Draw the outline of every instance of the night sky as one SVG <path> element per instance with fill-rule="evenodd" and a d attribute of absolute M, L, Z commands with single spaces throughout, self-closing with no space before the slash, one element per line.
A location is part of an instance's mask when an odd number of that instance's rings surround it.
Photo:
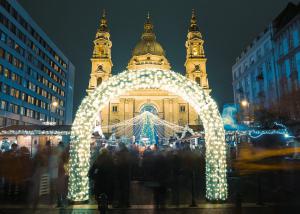
<path fill-rule="evenodd" d="M 183 74 L 186 50 L 184 46 L 191 15 L 191 10 L 195 7 L 199 27 L 205 41 L 205 48 L 207 59 L 207 70 L 209 83 L 212 90 L 212 95 L 220 107 L 225 103 L 233 102 L 232 81 L 231 68 L 236 58 L 247 45 L 284 9 L 288 2 L 287 0 L 229 0 L 225 1 L 189 0 L 174 0 L 170 1 L 164 0 L 111 0 L 107 1 L 97 0 L 18 0 L 40 26 L 73 63 L 76 68 L 74 100 L 74 109 L 75 111 L 86 93 L 90 72 L 90 58 L 92 54 L 93 42 L 103 8 L 107 11 L 112 43 L 113 74 L 117 74 L 125 69 L 130 58 L 132 50 L 139 39 L 143 30 L 143 26 L 147 12 L 150 11 L 157 39 L 162 44 L 173 70 Z"/>

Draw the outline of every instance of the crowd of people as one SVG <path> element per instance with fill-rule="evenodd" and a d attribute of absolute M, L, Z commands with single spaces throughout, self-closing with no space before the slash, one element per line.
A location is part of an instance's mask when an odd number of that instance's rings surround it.
<path fill-rule="evenodd" d="M 182 201 L 180 201 L 182 189 L 190 189 L 194 184 L 192 186 L 192 175 L 195 173 L 203 178 L 204 166 L 204 161 L 203 157 L 199 151 L 192 151 L 187 144 L 178 145 L 177 149 L 154 145 L 142 148 L 135 143 L 128 145 L 120 143 L 116 146 L 100 146 L 92 149 L 91 160 L 91 166 L 89 170 L 90 186 L 91 193 L 98 202 L 100 195 L 106 195 L 109 204 L 118 207 L 129 207 L 131 203 L 136 203 L 130 200 L 132 191 L 131 187 L 132 181 L 137 181 L 147 188 L 153 191 L 153 197 L 152 201 L 159 207 L 164 207 L 166 200 L 170 200 L 175 204 L 179 205 Z M 12 144 L 9 150 L 0 153 L 0 201 L 6 203 L 12 203 L 12 202 L 29 204 L 35 209 L 41 200 L 50 204 L 55 204 L 59 207 L 64 206 L 67 202 L 69 146 L 61 142 L 54 146 L 49 140 L 45 145 L 41 146 L 37 145 L 37 149 L 36 153 L 32 155 L 32 151 L 25 147 L 20 147 L 16 144 Z M 202 179 L 197 179 L 198 182 Z"/>
<path fill-rule="evenodd" d="M 135 194 L 147 194 L 147 198 L 143 195 L 137 197 L 144 198 L 143 204 L 154 203 L 157 208 L 162 208 L 167 204 L 178 205 L 192 203 L 193 199 L 205 199 L 205 148 L 200 144 L 195 147 L 193 143 L 183 141 L 173 143 L 168 145 L 156 144 L 149 146 L 137 143 L 125 144 L 121 142 L 113 145 L 105 142 L 96 143 L 91 146 L 91 162 L 88 175 L 90 179 L 90 194 L 98 203 L 101 196 L 105 195 L 108 203 L 115 207 L 127 207 L 137 203 Z M 0 203 L 25 203 L 36 209 L 39 202 L 53 204 L 61 207 L 67 204 L 68 178 L 69 145 L 61 142 L 55 146 L 48 140 L 44 146 L 36 144 L 36 153 L 25 147 L 20 147 L 14 143 L 4 150 L 0 150 Z M 250 189 L 253 191 L 244 191 L 242 195 L 250 202 L 254 197 L 255 189 L 259 189 L 257 195 L 261 195 L 261 183 L 265 182 L 263 188 L 271 191 L 276 187 L 294 192 L 299 191 L 299 185 L 289 180 L 295 180 L 299 175 L 296 168 L 286 172 L 279 170 L 254 172 L 253 175 L 239 176 L 241 185 L 236 180 L 229 177 L 228 181 L 232 188 L 230 200 L 236 200 L 233 198 L 241 195 L 240 185 L 245 189 Z M 229 175 L 234 176 L 242 170 L 235 166 L 235 159 L 230 159 L 238 154 L 236 150 L 229 150 Z M 274 201 L 276 197 L 283 195 L 279 192 L 272 194 L 265 200 Z M 290 165 L 290 159 L 281 159 Z M 285 182 L 280 178 L 276 174 L 286 178 Z M 257 183 L 255 176 L 259 178 Z M 243 151 L 238 151 L 240 155 Z"/>
<path fill-rule="evenodd" d="M 204 159 L 201 153 L 193 151 L 187 146 L 182 146 L 181 149 L 172 149 L 160 148 L 156 145 L 142 149 L 136 144 L 132 144 L 128 147 L 121 143 L 116 147 L 101 148 L 99 154 L 95 157 L 89 172 L 89 175 L 92 181 L 93 193 L 97 202 L 103 193 L 108 197 L 108 203 L 118 207 L 126 207 L 130 206 L 130 189 L 131 181 L 139 181 L 143 186 L 153 190 L 153 201 L 157 208 L 164 207 L 167 200 L 175 205 L 179 205 L 182 201 L 180 201 L 180 194 L 184 188 L 188 190 L 191 196 L 193 187 L 203 185 L 204 189 L 204 183 L 198 184 L 205 179 L 194 178 L 193 175 L 203 176 L 204 168 Z M 197 181 L 197 185 L 191 183 Z"/>
<path fill-rule="evenodd" d="M 13 143 L 9 151 L 0 152 L 0 198 L 0 202 L 17 202 L 31 204 L 35 209 L 38 204 L 40 199 L 43 194 L 48 195 L 50 204 L 57 203 L 57 206 L 62 206 L 66 199 L 67 187 L 67 180 L 68 176 L 67 172 L 68 152 L 68 148 L 61 142 L 56 146 L 52 146 L 51 142 L 48 140 L 44 146 L 38 146 L 37 151 L 33 157 L 28 148 L 24 147 L 19 148 L 17 144 Z M 44 189 L 41 187 L 43 177 L 46 182 Z"/>

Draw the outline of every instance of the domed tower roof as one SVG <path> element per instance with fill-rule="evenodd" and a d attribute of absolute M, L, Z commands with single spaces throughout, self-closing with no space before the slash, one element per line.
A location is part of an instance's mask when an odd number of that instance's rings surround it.
<path fill-rule="evenodd" d="M 156 41 L 156 37 L 153 31 L 153 24 L 151 23 L 149 14 L 148 13 L 147 19 L 144 25 L 144 31 L 141 37 L 141 39 L 137 44 L 134 49 L 132 55 L 135 56 L 149 54 L 158 55 L 162 56 L 161 55 L 165 56 L 165 54 L 164 50 L 160 44 Z"/>
<path fill-rule="evenodd" d="M 154 32 L 153 29 L 153 25 L 150 19 L 150 17 L 149 12 L 146 21 L 144 25 L 144 31 L 142 34 L 140 41 L 138 42 L 133 50 L 131 60 L 130 60 L 127 68 L 130 69 L 140 69 L 152 67 L 152 68 L 165 69 L 170 69 L 170 66 L 168 61 L 165 56 L 165 52 L 161 45 L 156 41 L 156 37 Z"/>
<path fill-rule="evenodd" d="M 165 56 L 165 53 L 162 47 L 157 41 L 153 40 L 148 40 L 142 39 L 142 40 L 138 42 L 133 51 L 132 55 L 135 56 L 144 55 L 149 53 L 149 54 L 161 56 Z"/>

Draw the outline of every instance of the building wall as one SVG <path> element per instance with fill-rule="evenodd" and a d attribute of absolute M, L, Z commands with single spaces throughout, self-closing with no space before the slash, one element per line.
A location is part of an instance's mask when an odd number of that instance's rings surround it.
<path fill-rule="evenodd" d="M 54 121 L 58 124 L 70 124 L 72 121 L 73 97 L 74 73 L 75 68 L 72 64 L 42 30 L 32 19 L 26 11 L 14 0 L 2 0 L 0 3 L 0 102 L 0 126 L 4 126 L 14 124 L 39 124 L 45 121 Z M 54 108 L 52 104 L 55 100 L 59 103 L 58 107 Z"/>
<path fill-rule="evenodd" d="M 257 37 L 242 53 L 237 59 L 232 68 L 234 99 L 236 104 L 240 104 L 243 99 L 249 102 L 248 110 L 250 115 L 254 120 L 253 114 L 257 111 L 263 109 L 268 109 L 277 113 L 282 113 L 292 119 L 300 119 L 300 70 L 300 45 L 299 5 L 289 3 L 285 9 L 276 17 L 266 30 Z M 259 53 L 261 53 L 261 57 L 258 57 Z"/>
<path fill-rule="evenodd" d="M 236 104 L 240 104 L 242 100 L 246 100 L 249 103 L 248 110 L 252 116 L 255 110 L 263 108 L 271 108 L 276 102 L 278 98 L 276 87 L 276 75 L 275 70 L 273 50 L 272 38 L 272 28 L 268 27 L 265 31 L 258 36 L 243 52 L 241 56 L 237 58 L 236 62 L 232 68 L 233 82 L 234 99 Z"/>
<path fill-rule="evenodd" d="M 277 81 L 279 92 L 279 111 L 287 116 L 292 119 L 300 119 L 300 13 L 299 4 L 298 6 L 298 11 L 295 7 L 291 6 L 286 8 L 282 13 L 282 15 L 288 16 L 287 13 L 291 15 L 290 20 L 284 23 L 281 17 L 277 18 L 274 22 L 274 37 L 273 37 L 275 49 L 275 54 L 276 62 L 278 70 L 278 83 Z M 292 10 L 296 9 L 296 11 Z"/>

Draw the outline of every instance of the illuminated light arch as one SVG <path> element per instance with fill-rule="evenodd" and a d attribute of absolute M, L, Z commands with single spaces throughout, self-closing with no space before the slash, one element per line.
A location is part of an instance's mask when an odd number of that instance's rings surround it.
<path fill-rule="evenodd" d="M 70 158 L 70 170 L 68 198 L 73 201 L 84 201 L 89 199 L 89 184 L 88 173 L 90 165 L 90 148 L 91 136 L 95 120 L 98 116 L 101 109 L 111 100 L 125 93 L 133 90 L 154 88 L 164 90 L 175 94 L 179 96 L 189 103 L 196 111 L 199 115 L 204 127 L 205 133 L 206 152 L 205 156 L 206 162 L 206 198 L 210 200 L 225 200 L 228 194 L 227 190 L 226 159 L 226 154 L 225 133 L 222 119 L 215 102 L 206 91 L 194 82 L 179 74 L 173 71 L 168 71 L 149 69 L 143 70 L 126 70 L 119 74 L 111 77 L 96 88 L 94 92 L 84 98 L 76 114 L 71 133 Z"/>

